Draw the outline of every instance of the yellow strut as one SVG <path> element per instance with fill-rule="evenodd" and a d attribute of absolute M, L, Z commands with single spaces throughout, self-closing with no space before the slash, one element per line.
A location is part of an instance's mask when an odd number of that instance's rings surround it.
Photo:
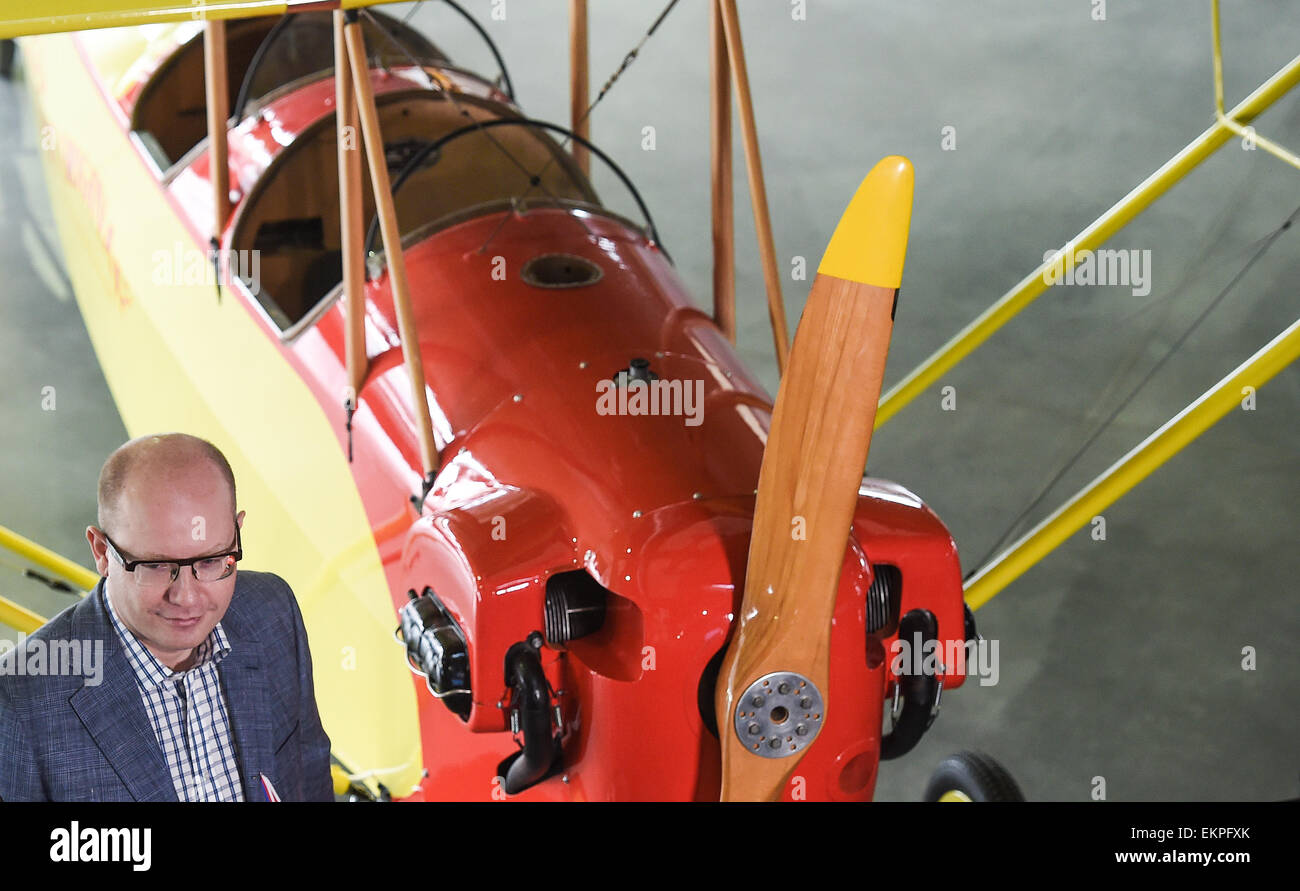
<path fill-rule="evenodd" d="M 1297 56 L 1232 110 L 1228 117 L 1220 116 L 1213 125 L 1072 240 L 1064 256 L 1050 258 L 997 301 L 885 394 L 880 403 L 875 423 L 877 429 L 978 347 L 991 335 L 1043 293 L 1050 284 L 1060 280 L 1060 274 L 1074 268 L 1076 255 L 1083 251 L 1094 251 L 1238 133 L 1245 135 L 1244 126 L 1289 92 L 1300 80 L 1300 56 Z M 1273 145 L 1252 134 L 1256 143 L 1263 147 Z"/>
<path fill-rule="evenodd" d="M 1223 73 L 1220 27 L 1219 0 L 1212 0 L 1212 33 L 1216 120 L 1235 134 L 1300 170 L 1300 158 L 1282 146 L 1255 133 L 1253 129 L 1244 127 L 1224 113 Z"/>
<path fill-rule="evenodd" d="M 20 535 L 5 527 L 0 526 L 0 547 L 12 551 L 28 561 L 47 570 L 86 591 L 93 589 L 99 579 L 98 574 Z"/>
<path fill-rule="evenodd" d="M 972 609 L 979 608 L 1103 510 L 1121 497 L 1240 403 L 1247 387 L 1258 389 L 1282 369 L 1300 357 L 1300 322 L 1300 318 L 1252 357 L 1151 435 L 1050 516 L 979 570 L 966 584 L 965 599 Z"/>
<path fill-rule="evenodd" d="M 31 633 L 45 624 L 45 620 L 39 615 L 0 595 L 0 623 L 14 628 L 23 633 Z"/>
<path fill-rule="evenodd" d="M 11 551 L 28 561 L 79 587 L 84 591 L 92 588 L 98 583 L 99 575 L 0 525 L 0 547 Z M 30 633 L 44 624 L 46 620 L 34 612 L 4 597 L 0 597 L 0 622 L 25 633 Z"/>

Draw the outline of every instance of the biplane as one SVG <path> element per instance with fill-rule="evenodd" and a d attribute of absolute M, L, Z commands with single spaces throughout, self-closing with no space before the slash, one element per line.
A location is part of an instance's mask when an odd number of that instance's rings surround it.
<path fill-rule="evenodd" d="M 914 174 L 906 158 L 886 157 L 863 178 L 828 246 L 792 346 L 788 346 L 735 0 L 711 3 L 715 267 L 713 313 L 695 307 L 631 182 L 587 136 L 586 2 L 572 0 L 573 122 L 567 127 L 526 117 L 508 84 L 455 66 L 453 52 L 364 1 L 145 3 L 84 0 L 26 16 L 5 13 L 0 36 L 43 34 L 20 49 L 44 134 L 52 137 L 45 170 L 79 305 L 128 431 L 179 429 L 213 440 L 230 456 L 250 518 L 249 557 L 292 582 L 311 635 L 320 708 L 347 795 L 389 799 L 870 799 L 880 761 L 911 751 L 965 673 L 956 658 L 913 673 L 890 657 L 902 640 L 956 655 L 978 640 L 972 611 L 1230 407 L 1243 380 L 1259 386 L 1300 350 L 1300 328 L 1289 330 L 1034 531 L 965 580 L 952 537 L 936 514 L 901 484 L 862 475 L 873 430 L 1048 287 L 1042 267 L 903 382 L 879 399 L 905 257 Z M 735 352 L 729 146 L 734 85 L 782 385 L 774 402 Z M 1017 798 L 1015 782 L 992 760 L 968 754 L 942 766 L 930 798 Z M 1054 259 L 1067 270 L 1197 162 L 1184 153 Z M 1300 79 L 1300 58 L 1218 122 L 1196 151 L 1208 155 Z M 591 183 L 597 161 L 628 187 L 642 219 L 611 211 Z M 7 543 L 85 585 L 85 574 L 7 532 Z M 40 619 L 4 602 L 0 619 L 23 628 Z"/>

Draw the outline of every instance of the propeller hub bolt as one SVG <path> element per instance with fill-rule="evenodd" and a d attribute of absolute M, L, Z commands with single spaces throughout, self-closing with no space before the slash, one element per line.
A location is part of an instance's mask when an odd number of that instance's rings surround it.
<path fill-rule="evenodd" d="M 750 700 L 752 707 L 759 708 L 763 706 L 765 702 L 765 697 L 759 694 L 755 694 Z"/>
<path fill-rule="evenodd" d="M 801 708 L 807 710 L 812 708 L 813 702 L 811 698 L 805 697 L 800 700 L 800 704 Z"/>
<path fill-rule="evenodd" d="M 778 688 L 778 692 L 782 695 L 786 695 L 790 693 L 791 689 L 790 685 L 787 683 L 781 683 Z"/>
<path fill-rule="evenodd" d="M 750 735 L 758 735 L 760 731 L 760 726 L 756 723 L 752 723 L 747 728 Z"/>
<path fill-rule="evenodd" d="M 803 724 L 799 724 L 795 729 L 796 735 L 801 736 L 806 736 L 808 732 L 807 726 Z"/>
<path fill-rule="evenodd" d="M 779 749 L 781 746 L 781 740 L 777 738 L 773 738 L 769 743 L 770 748 L 775 749 Z"/>

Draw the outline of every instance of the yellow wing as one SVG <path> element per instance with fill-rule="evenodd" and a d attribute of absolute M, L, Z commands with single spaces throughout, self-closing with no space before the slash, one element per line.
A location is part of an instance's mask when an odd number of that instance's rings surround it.
<path fill-rule="evenodd" d="M 65 0 L 36 4 L 28 0 L 0 0 L 0 39 L 29 35 L 192 20 L 224 19 L 279 15 L 287 12 L 328 9 L 353 9 L 391 3 L 397 0 L 286 0 L 151 0 Z"/>

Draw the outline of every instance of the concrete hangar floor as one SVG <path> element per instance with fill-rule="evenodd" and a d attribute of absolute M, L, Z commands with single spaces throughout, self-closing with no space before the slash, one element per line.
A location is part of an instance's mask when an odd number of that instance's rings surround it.
<path fill-rule="evenodd" d="M 809 283 L 788 277 L 799 256 L 814 265 L 854 185 L 880 156 L 901 152 L 917 165 L 917 189 L 908 259 L 886 381 L 887 388 L 1209 125 L 1213 110 L 1209 4 L 1170 0 L 1110 5 L 1103 21 L 1085 0 L 895 3 L 812 0 L 744 7 L 743 21 L 789 323 L 796 324 Z M 881 766 L 877 799 L 915 800 L 937 761 L 960 748 L 984 749 L 1006 763 L 1031 799 L 1088 800 L 1102 777 L 1110 800 L 1271 800 L 1300 794 L 1295 581 L 1300 575 L 1300 368 L 1291 367 L 1258 392 L 1254 411 L 1235 411 L 1106 512 L 1104 541 L 1085 527 L 976 614 L 982 634 L 999 643 L 997 684 L 972 683 L 944 697 L 941 717 L 912 754 Z M 1054 288 L 876 434 L 869 470 L 914 489 L 950 527 L 969 572 L 1045 485 L 1248 263 L 1260 246 L 1300 205 L 1300 171 L 1233 141 L 1107 245 L 1148 259 L 1139 282 Z M 0 522 L 83 563 L 99 465 L 127 437 L 70 291 L 43 181 L 20 50 L 13 79 L 0 85 Z M 707 20 L 703 4 L 681 4 L 593 117 L 593 137 L 636 181 L 700 306 L 709 299 Z M 1296 319 L 1300 235 L 1286 230 L 1125 406 L 1025 522 L 1039 519 Z M 488 3 L 471 4 L 507 59 L 522 106 L 534 117 L 568 121 L 564 53 L 538 51 L 537 33 L 565 40 L 565 2 L 510 2 L 505 20 L 490 19 Z M 1263 0 L 1224 11 L 1225 83 L 1231 105 L 1300 52 L 1300 12 L 1281 0 Z M 739 348 L 772 393 L 777 382 L 737 130 L 736 164 Z M 591 13 L 593 92 L 645 30 L 655 7 L 594 5 Z M 464 24 L 429 4 L 413 18 L 460 64 L 494 71 L 490 55 Z M 0 590 L 48 616 L 69 600 L 22 577 L 16 558 L 0 555 Z M 1258 121 L 1261 134 L 1300 148 L 1300 98 L 1292 94 Z M 57 411 L 39 409 L 45 386 L 57 387 Z M 1242 667 L 1247 647 L 1257 655 L 1253 671 Z"/>

